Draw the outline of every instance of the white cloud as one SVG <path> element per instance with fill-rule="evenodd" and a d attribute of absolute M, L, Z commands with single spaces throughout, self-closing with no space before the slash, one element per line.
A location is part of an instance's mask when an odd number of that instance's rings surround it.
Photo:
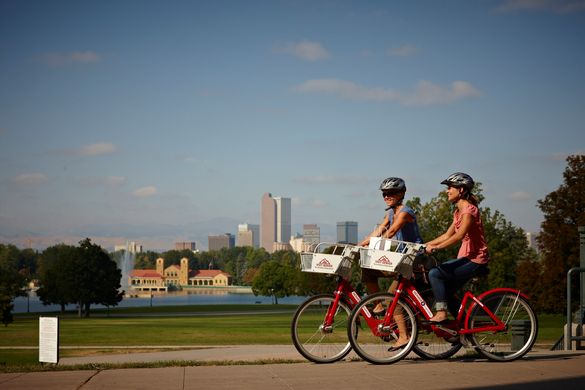
<path fill-rule="evenodd" d="M 408 57 L 418 53 L 419 49 L 416 47 L 412 45 L 404 45 L 399 47 L 393 48 L 388 50 L 388 53 L 393 56 L 400 57 Z"/>
<path fill-rule="evenodd" d="M 106 185 L 114 187 L 123 185 L 126 181 L 126 177 L 122 176 L 109 176 L 104 179 L 104 182 Z"/>
<path fill-rule="evenodd" d="M 504 0 L 496 9 L 496 11 L 506 13 L 527 10 L 537 10 L 551 12 L 558 14 L 567 14 L 585 11 L 585 0 Z"/>
<path fill-rule="evenodd" d="M 101 57 L 99 54 L 92 51 L 77 51 L 75 52 L 66 52 L 68 53 L 56 52 L 44 53 L 42 56 L 42 62 L 49 65 L 54 66 L 61 66 L 69 64 L 78 63 L 93 63 L 101 61 Z"/>
<path fill-rule="evenodd" d="M 532 197 L 532 195 L 530 193 L 522 191 L 519 191 L 509 194 L 509 199 L 516 201 L 526 201 L 531 199 Z"/>
<path fill-rule="evenodd" d="M 333 95 L 339 98 L 369 101 L 392 101 L 400 103 L 404 105 L 423 105 L 444 104 L 465 98 L 480 96 L 481 92 L 468 82 L 462 81 L 454 81 L 449 87 L 440 86 L 424 80 L 418 82 L 413 91 L 406 93 L 391 89 L 386 89 L 379 87 L 366 87 L 347 81 L 336 79 L 313 79 L 292 88 L 299 93 L 312 93 Z"/>
<path fill-rule="evenodd" d="M 29 173 L 25 174 L 22 174 L 17 176 L 12 179 L 12 182 L 23 185 L 36 185 L 41 184 L 47 181 L 47 177 L 43 174 L 39 173 Z"/>
<path fill-rule="evenodd" d="M 139 188 L 132 192 L 132 196 L 142 198 L 146 197 L 149 197 L 154 195 L 158 192 L 156 187 L 152 186 L 145 186 L 147 187 L 143 187 Z"/>
<path fill-rule="evenodd" d="M 413 92 L 405 95 L 400 99 L 403 104 L 408 105 L 424 105 L 443 104 L 469 97 L 476 97 L 481 95 L 481 92 L 474 87 L 470 83 L 463 81 L 455 81 L 448 87 L 440 86 L 423 80 L 418 82 Z"/>
<path fill-rule="evenodd" d="M 281 46 L 275 48 L 275 51 L 284 53 L 292 55 L 304 60 L 307 61 L 313 62 L 326 59 L 330 57 L 329 52 L 318 42 L 304 41 L 296 43 L 288 43 Z"/>
<path fill-rule="evenodd" d="M 99 155 L 110 154 L 116 151 L 116 146 L 111 143 L 96 143 L 94 144 L 87 145 L 76 150 L 76 154 L 83 156 L 95 156 Z"/>

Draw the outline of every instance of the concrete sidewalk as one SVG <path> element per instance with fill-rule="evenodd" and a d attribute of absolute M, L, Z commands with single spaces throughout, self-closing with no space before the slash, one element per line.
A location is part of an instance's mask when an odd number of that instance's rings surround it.
<path fill-rule="evenodd" d="M 0 389 L 145 389 L 256 389 L 260 390 L 285 389 L 333 389 L 337 390 L 370 388 L 427 389 L 549 389 L 558 387 L 564 390 L 585 389 L 585 351 L 570 352 L 534 350 L 522 359 L 512 362 L 498 363 L 461 357 L 443 361 L 427 361 L 413 357 L 388 366 L 372 365 L 362 361 L 347 360 L 333 364 L 319 365 L 311 363 L 180 367 L 100 370 L 0 374 Z M 93 362 L 116 362 L 113 356 L 118 356 L 119 361 L 196 360 L 213 360 L 254 361 L 260 359 L 303 359 L 291 346 L 228 346 L 184 351 L 174 351 L 103 356 Z M 77 364 L 81 358 L 62 359 L 61 364 Z"/>

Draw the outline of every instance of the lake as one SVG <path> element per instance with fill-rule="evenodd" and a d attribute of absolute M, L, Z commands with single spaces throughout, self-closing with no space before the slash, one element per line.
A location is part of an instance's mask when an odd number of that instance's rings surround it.
<path fill-rule="evenodd" d="M 152 298 L 152 306 L 193 305 L 234 304 L 273 304 L 272 297 L 262 296 L 256 296 L 246 289 L 218 289 L 186 289 L 181 291 L 165 293 L 155 293 Z M 13 313 L 42 312 L 60 311 L 60 305 L 43 305 L 36 294 L 30 291 L 30 297 L 18 297 L 13 301 L 14 305 Z M 141 292 L 139 296 L 126 297 L 119 303 L 117 307 L 147 307 L 151 305 L 151 298 L 149 294 Z M 299 304 L 304 301 L 307 297 L 299 296 L 292 296 L 278 299 L 278 304 Z M 76 305 L 71 304 L 66 306 L 66 310 L 76 310 Z M 91 308 L 106 308 L 101 305 L 92 305 Z"/>

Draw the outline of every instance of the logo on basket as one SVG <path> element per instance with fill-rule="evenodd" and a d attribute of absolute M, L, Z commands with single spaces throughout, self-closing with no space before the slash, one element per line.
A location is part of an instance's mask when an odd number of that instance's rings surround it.
<path fill-rule="evenodd" d="M 384 254 L 383 256 L 377 259 L 374 263 L 374 264 L 378 265 L 382 265 L 391 266 L 392 264 L 392 263 Z"/>
<path fill-rule="evenodd" d="M 331 269 L 333 268 L 333 265 L 325 258 L 324 258 L 315 265 L 316 268 L 320 268 Z"/>

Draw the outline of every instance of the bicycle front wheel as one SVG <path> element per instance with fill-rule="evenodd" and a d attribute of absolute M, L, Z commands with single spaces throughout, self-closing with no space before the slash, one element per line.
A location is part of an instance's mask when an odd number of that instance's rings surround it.
<path fill-rule="evenodd" d="M 396 362 L 408 355 L 416 341 L 417 333 L 417 324 L 415 316 L 409 305 L 401 299 L 398 300 L 392 319 L 389 324 L 384 325 L 384 317 L 387 310 L 395 298 L 393 294 L 383 292 L 369 295 L 357 305 L 352 312 L 349 319 L 348 336 L 354 351 L 363 359 L 374 364 L 388 364 Z M 376 307 L 382 310 L 378 315 L 373 312 Z"/>
<path fill-rule="evenodd" d="M 532 347 L 536 339 L 538 330 L 537 318 L 529 303 L 516 293 L 508 292 L 496 292 L 482 298 L 482 303 L 498 317 L 506 326 L 505 330 L 497 332 L 489 331 L 469 334 L 469 338 L 477 351 L 488 359 L 496 361 L 511 361 L 519 358 L 526 354 Z M 476 304 L 470 317 L 469 324 L 470 329 L 486 326 L 495 325 L 494 321 L 488 316 L 482 307 Z"/>
<path fill-rule="evenodd" d="M 348 304 L 340 299 L 337 307 L 333 308 L 335 298 L 334 294 L 323 294 L 311 297 L 301 304 L 294 314 L 291 327 L 291 334 L 294 345 L 300 354 L 310 361 L 317 363 L 329 363 L 337 361 L 345 357 L 351 350 L 351 346 L 347 337 L 348 320 L 351 310 Z M 328 310 L 334 310 L 334 319 L 332 324 L 328 325 L 324 324 Z"/>

